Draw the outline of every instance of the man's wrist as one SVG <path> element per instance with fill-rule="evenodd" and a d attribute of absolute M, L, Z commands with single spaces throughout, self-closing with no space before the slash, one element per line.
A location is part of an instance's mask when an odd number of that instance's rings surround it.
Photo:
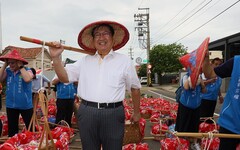
<path fill-rule="evenodd" d="M 20 69 L 24 68 L 24 65 L 20 65 L 22 66 L 19 66 L 19 70 Z"/>

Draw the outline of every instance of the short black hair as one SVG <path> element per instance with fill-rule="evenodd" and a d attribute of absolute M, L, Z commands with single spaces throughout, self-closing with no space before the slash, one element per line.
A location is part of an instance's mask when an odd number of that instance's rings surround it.
<path fill-rule="evenodd" d="M 220 61 L 222 64 L 222 60 L 218 57 L 215 57 L 217 58 L 212 59 L 211 63 L 214 63 L 216 61 Z"/>
<path fill-rule="evenodd" d="M 36 70 L 34 68 L 30 68 L 34 76 L 36 75 Z"/>
<path fill-rule="evenodd" d="M 105 24 L 100 24 L 96 26 L 93 28 L 91 34 L 93 38 L 94 36 L 94 32 L 97 28 L 98 29 L 103 26 L 108 27 L 113 37 L 114 33 L 114 30 L 112 26 L 108 24 L 103 23 Z"/>

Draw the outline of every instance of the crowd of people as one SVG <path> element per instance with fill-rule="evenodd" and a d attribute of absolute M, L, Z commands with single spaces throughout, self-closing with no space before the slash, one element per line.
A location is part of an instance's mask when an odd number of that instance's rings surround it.
<path fill-rule="evenodd" d="M 10 137 L 18 133 L 19 114 L 21 115 L 27 128 L 28 128 L 33 112 L 36 96 L 44 83 L 48 84 L 48 89 L 44 89 L 46 96 L 52 92 L 50 84 L 55 86 L 54 91 L 56 94 L 56 102 L 57 108 L 56 123 L 64 119 L 71 127 L 71 119 L 73 111 L 73 105 L 76 94 L 81 98 L 81 104 L 78 110 L 77 118 L 83 150 L 93 150 L 108 149 L 121 150 L 124 136 L 125 116 L 123 101 L 125 97 L 126 91 L 130 92 L 133 102 L 133 111 L 131 119 L 132 122 L 138 122 L 141 117 L 140 112 L 140 93 L 141 85 L 134 66 L 131 59 L 127 56 L 116 51 L 122 48 L 129 41 L 129 33 L 126 27 L 119 23 L 112 21 L 98 21 L 87 25 L 79 32 L 78 41 L 79 46 L 85 50 L 93 53 L 93 55 L 86 55 L 72 64 L 63 67 L 61 57 L 64 47 L 58 42 L 51 42 L 53 46 L 49 47 L 49 50 L 56 74 L 52 82 L 44 76 L 36 75 L 36 69 L 27 67 L 28 62 L 15 50 L 3 56 L 0 56 L 0 60 L 5 62 L 0 71 L 0 82 L 6 82 L 6 109 L 9 129 L 8 136 Z M 207 52 L 202 68 L 202 74 L 200 74 L 196 87 L 192 88 L 189 72 L 182 78 L 183 90 L 179 103 L 176 122 L 175 130 L 179 132 L 198 132 L 199 125 L 201 117 L 213 117 L 217 99 L 219 99 L 223 106 L 218 122 L 220 126 L 220 133 L 240 134 L 240 126 L 236 126 L 240 121 L 240 107 L 239 94 L 240 88 L 239 79 L 240 73 L 238 65 L 240 58 L 237 56 L 222 64 L 222 60 L 218 58 L 213 59 L 210 63 L 209 57 Z M 229 149 L 235 149 L 236 145 L 240 143 L 239 139 L 224 138 L 220 138 L 220 150 Z M 223 99 L 220 89 L 222 83 L 221 78 L 232 77 L 226 97 Z M 193 145 L 192 149 L 196 149 L 197 139 L 191 139 Z M 0 97 L 2 92 L 0 88 Z"/>

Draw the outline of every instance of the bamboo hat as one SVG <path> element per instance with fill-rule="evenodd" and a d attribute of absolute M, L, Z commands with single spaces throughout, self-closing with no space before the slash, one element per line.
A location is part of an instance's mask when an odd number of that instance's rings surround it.
<path fill-rule="evenodd" d="M 24 65 L 28 64 L 28 61 L 21 57 L 21 56 L 17 50 L 15 49 L 13 49 L 13 50 L 6 54 L 7 55 L 0 56 L 0 60 L 5 62 L 5 61 L 9 59 L 13 59 L 17 60 L 22 61 Z"/>
<path fill-rule="evenodd" d="M 129 33 L 126 27 L 121 24 L 118 23 L 113 21 L 96 21 L 98 22 L 94 22 L 90 24 L 89 24 L 82 29 L 79 34 L 78 39 L 78 43 L 80 47 L 87 51 L 96 52 L 96 50 L 93 44 L 93 41 L 92 30 L 96 27 L 100 25 L 106 24 L 111 26 L 114 30 L 114 33 L 113 38 L 114 42 L 113 49 L 114 51 L 119 49 L 125 45 L 128 42 L 129 38 Z"/>

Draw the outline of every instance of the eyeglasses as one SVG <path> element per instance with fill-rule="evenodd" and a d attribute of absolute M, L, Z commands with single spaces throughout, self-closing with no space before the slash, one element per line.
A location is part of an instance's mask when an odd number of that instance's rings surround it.
<path fill-rule="evenodd" d="M 109 32 L 105 32 L 99 33 L 101 32 L 97 32 L 94 34 L 94 38 L 100 38 L 102 36 L 104 37 L 108 37 L 112 34 Z"/>
<path fill-rule="evenodd" d="M 12 61 L 14 62 L 8 62 L 8 64 L 16 64 L 16 61 Z"/>

